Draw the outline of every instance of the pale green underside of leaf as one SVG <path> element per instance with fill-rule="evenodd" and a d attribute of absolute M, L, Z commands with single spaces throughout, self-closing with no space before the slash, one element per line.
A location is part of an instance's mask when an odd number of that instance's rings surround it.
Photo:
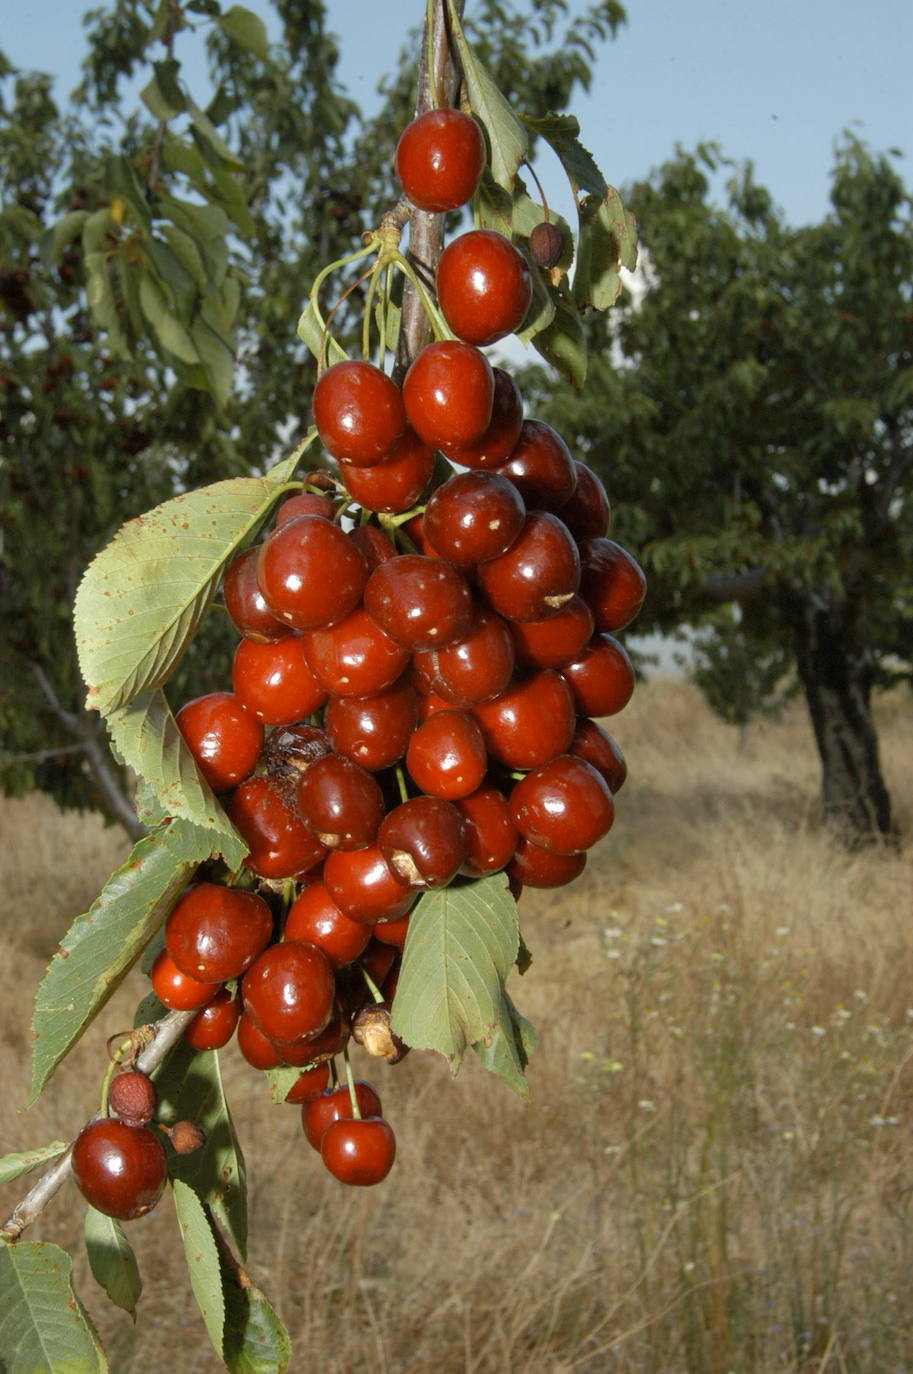
<path fill-rule="evenodd" d="M 256 1287 L 241 1289 L 230 1276 L 224 1276 L 224 1292 L 226 1307 L 223 1360 L 231 1374 L 285 1374 L 291 1360 L 291 1348 L 288 1332 L 266 1296 Z"/>
<path fill-rule="evenodd" d="M 277 1104 L 284 1103 L 288 1092 L 295 1083 L 306 1066 L 296 1067 L 281 1065 L 275 1068 L 266 1070 L 264 1074 L 268 1083 L 272 1102 Z"/>
<path fill-rule="evenodd" d="M 25 1152 L 8 1154 L 0 1159 L 0 1185 L 8 1183 L 59 1156 L 67 1147 L 67 1142 L 55 1141 L 46 1146 Z"/>
<path fill-rule="evenodd" d="M 72 1288 L 70 1257 L 58 1247 L 49 1243 L 21 1241 L 14 1245 L 0 1244 L 0 1364 L 4 1374 L 107 1374 L 108 1364 Z"/>
<path fill-rule="evenodd" d="M 177 820 L 138 842 L 126 863 L 112 875 L 88 912 L 75 919 L 52 960 L 38 990 L 32 1020 L 33 1043 L 30 1105 L 56 1068 L 114 992 L 164 918 L 195 868 L 213 852 L 212 835 Z"/>
<path fill-rule="evenodd" d="M 582 389 L 587 374 L 587 355 L 586 342 L 579 314 L 560 296 L 556 302 L 556 312 L 551 324 L 532 338 L 533 346 L 540 354 L 550 364 L 577 389 Z"/>
<path fill-rule="evenodd" d="M 528 1020 L 519 1013 L 505 989 L 502 996 L 498 1025 L 487 1042 L 476 1042 L 472 1047 L 484 1067 L 496 1075 L 513 1091 L 523 1099 L 529 1098 L 529 1090 L 524 1071 L 537 1043 L 537 1036 L 534 1028 Z"/>
<path fill-rule="evenodd" d="M 88 1206 L 85 1220 L 85 1241 L 88 1259 L 93 1276 L 114 1304 L 135 1318 L 135 1309 L 142 1291 L 142 1284 L 135 1255 L 119 1221 Z"/>
<path fill-rule="evenodd" d="M 491 173 L 497 183 L 510 191 L 518 169 L 528 152 L 528 137 L 524 127 L 484 66 L 476 57 L 466 39 L 453 0 L 449 0 L 448 7 L 453 34 L 462 66 L 472 112 L 484 126 L 488 136 Z"/>
<path fill-rule="evenodd" d="M 173 1180 L 174 1203 L 192 1290 L 216 1353 L 221 1356 L 225 1318 L 225 1307 L 218 1250 L 212 1228 L 199 1198 L 191 1187 L 180 1180 Z"/>
<path fill-rule="evenodd" d="M 310 298 L 298 321 L 297 332 L 300 339 L 304 342 L 315 359 L 320 360 L 322 349 L 325 353 L 325 361 L 328 366 L 344 359 L 348 356 L 332 335 L 325 329 L 325 321 L 319 316 L 314 301 Z"/>
<path fill-rule="evenodd" d="M 208 608 L 227 563 L 265 520 L 283 484 L 289 480 L 304 447 L 262 477 L 234 478 L 174 498 L 122 526 L 114 538 L 91 563 L 80 584 L 75 603 L 74 623 L 81 670 L 88 688 L 87 705 L 105 715 L 167 680 Z"/>
<path fill-rule="evenodd" d="M 455 1072 L 468 1045 L 489 1040 L 501 1023 L 503 986 L 518 951 L 519 935 L 516 907 L 502 873 L 465 886 L 425 893 L 413 909 L 393 1011 L 393 1029 L 410 1047 L 434 1049 L 444 1054 Z"/>

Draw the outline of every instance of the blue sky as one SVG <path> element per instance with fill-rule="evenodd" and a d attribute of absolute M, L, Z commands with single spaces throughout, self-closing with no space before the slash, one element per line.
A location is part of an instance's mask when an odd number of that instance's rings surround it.
<path fill-rule="evenodd" d="M 762 4 L 740 0 L 628 0 L 628 25 L 602 49 L 592 92 L 575 103 L 584 136 L 609 180 L 618 185 L 645 174 L 669 155 L 677 142 L 691 148 L 700 140 L 719 140 L 728 156 L 754 159 L 758 176 L 793 223 L 809 222 L 825 213 L 834 138 L 849 125 L 876 149 L 896 147 L 909 154 L 913 129 L 913 3 L 909 0 L 767 0 Z M 372 105 L 378 77 L 392 66 L 405 32 L 422 18 L 424 0 L 329 0 L 330 24 L 341 40 L 343 81 L 362 104 Z M 0 0 L 0 44 L 16 65 L 40 67 L 60 76 L 60 96 L 75 84 L 82 44 L 80 0 L 30 0 L 14 10 L 13 0 Z M 267 13 L 263 0 L 247 0 L 249 7 Z M 901 164 L 908 183 L 913 177 L 907 161 Z"/>

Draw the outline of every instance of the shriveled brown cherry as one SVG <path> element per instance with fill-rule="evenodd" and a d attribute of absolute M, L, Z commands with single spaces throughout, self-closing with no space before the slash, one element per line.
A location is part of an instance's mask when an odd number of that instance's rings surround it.
<path fill-rule="evenodd" d="M 332 849 L 355 850 L 373 842 L 384 813 L 384 802 L 380 787 L 373 776 L 345 756 L 333 753 L 314 762 L 301 777 L 298 788 L 298 807 L 303 820 L 324 845 Z"/>
<path fill-rule="evenodd" d="M 569 855 L 557 854 L 521 837 L 513 859 L 507 869 L 509 879 L 534 888 L 554 888 L 563 886 L 575 880 L 583 871 L 588 856 L 585 852 Z"/>
<path fill-rule="evenodd" d="M 408 510 L 417 503 L 429 481 L 434 463 L 434 451 L 408 425 L 402 436 L 389 454 L 378 464 L 371 467 L 359 467 L 346 463 L 340 463 L 340 474 L 351 497 L 367 510 L 389 513 L 400 513 Z"/>
<path fill-rule="evenodd" d="M 232 685 L 236 696 L 243 706 L 257 719 L 267 725 L 285 725 L 301 720 L 319 709 L 326 700 L 328 693 L 311 672 L 305 654 L 305 641 L 301 634 L 294 632 L 275 642 L 265 643 L 243 638 L 236 647 L 232 668 Z"/>
<path fill-rule="evenodd" d="M 363 360 L 345 359 L 331 366 L 322 373 L 315 387 L 313 399 L 314 420 L 323 445 L 334 458 L 359 466 L 370 466 L 388 455 L 403 434 L 405 423 L 402 395 L 393 381 L 377 367 Z"/>
<path fill-rule="evenodd" d="M 375 844 L 356 851 L 332 851 L 324 863 L 323 880 L 337 906 L 354 921 L 370 925 L 400 917 L 409 910 L 416 895 L 397 878 L 379 847 Z"/>
<path fill-rule="evenodd" d="M 401 881 L 413 888 L 439 888 L 447 885 L 459 870 L 467 855 L 467 847 L 461 815 L 451 803 L 435 796 L 423 796 L 410 799 L 391 810 L 384 819 L 378 835 L 378 843 L 388 862 Z"/>
<path fill-rule="evenodd" d="M 635 683 L 633 667 L 622 644 L 608 634 L 597 634 L 584 649 L 578 658 L 562 667 L 561 674 L 569 684 L 573 693 L 577 714 L 591 716 L 607 716 L 621 711 L 631 698 Z"/>
<path fill-rule="evenodd" d="M 506 238 L 492 229 L 471 230 L 451 240 L 442 253 L 436 273 L 436 288 L 441 309 L 450 327 L 459 338 L 480 346 L 489 345 L 518 329 L 526 315 L 532 299 L 532 276 L 525 256 Z"/>
<path fill-rule="evenodd" d="M 238 783 L 252 772 L 258 760 L 263 742 L 263 727 L 232 692 L 214 692 L 194 699 L 182 706 L 175 716 L 176 723 L 202 774 L 214 791 L 221 792 Z"/>
<path fill-rule="evenodd" d="M 559 225 L 550 220 L 543 220 L 536 224 L 530 233 L 528 239 L 530 251 L 536 263 L 544 269 L 549 269 L 557 265 L 561 258 L 564 246 L 564 235 Z"/>
<path fill-rule="evenodd" d="M 523 405 L 518 385 L 512 376 L 502 368 L 493 367 L 494 388 L 491 419 L 479 438 L 467 445 L 456 447 L 441 444 L 441 449 L 452 462 L 471 469 L 486 469 L 495 467 L 507 458 L 518 439 L 523 421 Z"/>
<path fill-rule="evenodd" d="M 131 1126 L 122 1121 L 107 1118 L 91 1122 L 81 1131 L 74 1144 L 71 1159 L 73 1175 L 80 1192 L 97 1211 L 120 1220 L 130 1220 L 145 1214 L 155 1206 L 162 1194 L 167 1177 L 167 1167 L 164 1149 L 157 1135 L 145 1126 Z"/>
<path fill-rule="evenodd" d="M 512 769 L 534 768 L 567 751 L 574 732 L 575 715 L 572 691 L 558 671 L 543 669 L 511 685 L 497 697 L 473 707 L 473 713 L 479 722 L 488 751 L 492 756 Z"/>
<path fill-rule="evenodd" d="M 507 550 L 522 530 L 526 509 L 523 498 L 514 482 L 485 470 L 471 470 L 453 476 L 434 491 L 428 501 L 424 515 L 424 530 L 441 557 L 458 566 L 470 566 L 498 556 Z"/>
<path fill-rule="evenodd" d="M 195 1010 L 203 1007 L 212 1000 L 217 991 L 217 985 L 190 977 L 177 968 L 167 951 L 164 947 L 157 956 L 150 970 L 150 979 L 154 993 L 162 1004 L 172 1010 Z"/>
<path fill-rule="evenodd" d="M 240 633 L 247 638 L 267 642 L 275 641 L 292 632 L 292 627 L 275 616 L 267 604 L 257 582 L 257 567 L 260 549 L 259 544 L 249 548 L 235 558 L 229 567 L 223 580 L 222 591 L 226 609 L 233 623 Z"/>
<path fill-rule="evenodd" d="M 437 108 L 420 115 L 405 128 L 398 141 L 395 156 L 396 173 L 407 197 L 418 209 L 439 213 L 459 208 L 472 198 L 485 165 L 486 155 L 484 139 L 479 126 L 471 116 L 453 108 Z"/>
<path fill-rule="evenodd" d="M 522 496 L 527 508 L 560 511 L 573 494 L 577 484 L 577 470 L 566 443 L 552 427 L 539 420 L 526 419 L 523 423 L 517 443 L 506 460 L 496 470 L 498 474 L 508 479 L 515 485 Z"/>
<path fill-rule="evenodd" d="M 406 554 L 381 564 L 370 576 L 364 594 L 364 607 L 367 612 L 387 634 L 406 650 L 415 651 L 446 645 L 461 637 L 468 631 L 472 616 L 472 595 L 466 579 L 443 559 Z"/>
<path fill-rule="evenodd" d="M 266 775 L 254 775 L 236 788 L 226 806 L 227 813 L 248 846 L 249 852 L 244 861 L 245 866 L 261 877 L 273 879 L 287 878 L 306 873 L 315 867 L 325 855 L 326 847 L 304 823 L 294 804 L 294 791 L 284 780 Z"/>
<path fill-rule="evenodd" d="M 451 801 L 467 796 L 480 786 L 487 768 L 487 753 L 482 730 L 473 716 L 463 711 L 452 710 L 436 712 L 420 725 L 413 734 L 406 752 L 406 768 L 418 787 L 431 796 Z"/>
<path fill-rule="evenodd" d="M 238 996 L 227 988 L 221 988 L 215 995 L 210 1003 L 199 1012 L 184 1030 L 184 1039 L 197 1051 L 217 1049 L 227 1044 L 234 1033 L 240 1016 L 240 1002 Z"/>
<path fill-rule="evenodd" d="M 480 876 L 499 871 L 510 862 L 514 854 L 519 836 L 511 815 L 509 803 L 503 792 L 491 784 L 484 784 L 472 794 L 453 803 L 463 818 L 467 852 L 461 870 L 471 876 Z"/>
<path fill-rule="evenodd" d="M 275 615 L 297 629 L 312 629 L 344 619 L 358 605 L 369 573 L 364 557 L 342 529 L 319 516 L 302 514 L 272 531 L 261 547 L 257 568 L 258 584 L 267 603 Z"/>
<path fill-rule="evenodd" d="M 414 678 L 423 692 L 439 694 L 452 707 L 465 708 L 498 695 L 510 683 L 515 657 L 510 627 L 496 612 L 479 605 L 475 609 L 473 622 L 465 636 L 442 648 L 418 653 L 413 656 Z"/>
<path fill-rule="evenodd" d="M 507 619 L 518 621 L 539 620 L 556 613 L 578 589 L 580 581 L 580 563 L 576 544 L 567 528 L 556 515 L 545 511 L 532 511 L 527 514 L 520 535 L 505 553 L 480 565 L 477 571 L 479 585 L 492 608 Z"/>
<path fill-rule="evenodd" d="M 614 541 L 606 538 L 589 538 L 580 541 L 581 573 L 581 593 L 592 607 L 597 630 L 609 632 L 622 629 L 634 619 L 642 607 L 646 592 L 646 580 L 643 571 L 632 555 Z"/>
<path fill-rule="evenodd" d="M 322 688 L 334 696 L 356 697 L 374 695 L 393 685 L 408 664 L 408 650 L 378 620 L 366 603 L 335 624 L 312 630 L 306 638 L 305 649 L 309 668 Z M 372 577 L 382 574 L 384 568 L 395 565 L 395 559 L 376 570 Z"/>
<path fill-rule="evenodd" d="M 561 518 L 577 540 L 589 537 L 601 537 L 605 535 L 609 526 L 611 512 L 609 500 L 601 479 L 582 461 L 573 459 L 578 481 L 573 494 L 561 508 Z"/>
<path fill-rule="evenodd" d="M 579 594 L 575 594 L 552 616 L 542 620 L 511 623 L 510 628 L 517 662 L 527 667 L 559 667 L 577 657 L 594 634 L 593 616 L 589 606 Z"/>
<path fill-rule="evenodd" d="M 494 394 L 494 379 L 490 362 L 479 349 L 466 342 L 445 340 L 426 345 L 411 365 L 403 382 L 403 398 L 409 423 L 425 442 L 435 448 L 448 447 L 463 448 L 476 442 L 491 423 Z"/>
<path fill-rule="evenodd" d="M 587 850 L 610 829 L 614 818 L 612 795 L 604 778 L 594 767 L 578 756 L 566 753 L 531 771 L 513 787 L 510 798 L 512 819 L 521 835 L 553 853 L 574 854 Z"/>
<path fill-rule="evenodd" d="M 323 1134 L 332 1122 L 343 1119 L 352 1119 L 352 1108 L 348 1087 L 344 1086 L 325 1093 L 302 1109 L 302 1125 L 308 1142 L 319 1151 Z M 379 1096 L 369 1084 L 361 1080 L 356 1080 L 354 1086 L 358 1108 L 363 1117 L 379 1116 L 382 1110 Z"/>
<path fill-rule="evenodd" d="M 293 782 L 318 758 L 332 752 L 332 746 L 326 732 L 322 728 L 302 722 L 273 730 L 269 735 L 263 753 L 263 757 L 269 775 L 286 782 Z"/>
<path fill-rule="evenodd" d="M 278 1046 L 322 1030 L 327 1024 L 332 1014 L 335 990 L 332 967 L 323 952 L 309 943 L 298 941 L 285 941 L 268 948 L 260 954 L 243 976 L 241 990 L 245 1009 L 263 1033 Z"/>
<path fill-rule="evenodd" d="M 383 693 L 360 697 L 333 697 L 325 708 L 324 723 L 334 749 L 365 769 L 372 772 L 391 766 L 403 757 L 418 716 L 418 697 L 415 688 L 402 678 Z"/>
<path fill-rule="evenodd" d="M 577 723 L 569 752 L 587 761 L 604 777 L 612 794 L 618 793 L 627 778 L 627 765 L 621 749 L 616 740 L 594 721 L 588 717 L 578 717 Z"/>
<path fill-rule="evenodd" d="M 151 1121 L 155 1114 L 157 1103 L 157 1093 L 154 1083 L 146 1074 L 136 1070 L 127 1070 L 117 1074 L 111 1081 L 108 1092 L 107 1101 L 109 1112 L 113 1112 L 128 1125 L 144 1125 Z"/>
<path fill-rule="evenodd" d="M 327 1168 L 339 1181 L 352 1186 L 370 1186 L 381 1182 L 389 1173 L 394 1163 L 396 1151 L 394 1134 L 388 1122 L 382 1117 L 363 1117 L 359 1119 L 340 1119 L 330 1124 L 322 1136 L 320 1148 L 322 1159 Z"/>
<path fill-rule="evenodd" d="M 354 961 L 364 951 L 371 934 L 370 927 L 354 921 L 340 910 L 322 881 L 316 881 L 303 889 L 290 907 L 286 921 L 285 939 L 302 940 L 315 945 L 322 950 L 334 968 L 342 967 Z"/>
<path fill-rule="evenodd" d="M 265 947 L 272 933 L 272 916 L 268 905 L 260 895 L 208 882 L 200 882 L 189 888 L 172 908 L 165 925 L 165 947 L 177 967 L 188 976 L 203 982 L 215 983 L 238 977 Z"/>

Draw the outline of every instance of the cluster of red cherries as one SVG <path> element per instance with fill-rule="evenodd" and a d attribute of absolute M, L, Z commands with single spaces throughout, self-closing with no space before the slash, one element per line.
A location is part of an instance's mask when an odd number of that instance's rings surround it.
<path fill-rule="evenodd" d="M 232 689 L 189 701 L 176 715 L 183 738 L 250 850 L 244 864 L 260 880 L 257 891 L 197 880 L 170 911 L 152 987 L 166 1007 L 201 1010 L 185 1034 L 198 1050 L 222 1046 L 236 1030 L 242 1054 L 257 1068 L 301 1067 L 286 1100 L 302 1105 L 304 1130 L 334 1176 L 350 1184 L 378 1183 L 394 1163 L 395 1141 L 371 1087 L 337 1083 L 334 1065 L 350 1034 L 391 1061 L 405 1051 L 389 1030 L 389 1011 L 412 906 L 420 893 L 505 871 L 512 891 L 565 885 L 582 873 L 588 850 L 608 831 L 627 768 L 616 742 L 594 719 L 621 711 L 634 689 L 632 663 L 614 635 L 631 621 L 644 601 L 645 581 L 637 562 L 607 534 L 611 509 L 602 483 L 547 423 L 525 417 L 517 383 L 480 350 L 519 328 L 532 300 L 532 277 L 525 254 L 498 233 L 482 229 L 463 233 L 444 248 L 436 278 L 438 303 L 453 335 L 425 346 L 400 385 L 370 361 L 342 360 L 322 371 L 313 396 L 313 421 L 339 475 L 314 470 L 279 508 L 271 533 L 232 561 L 222 584 L 225 606 L 241 637 L 233 662 Z M 407 197 L 422 211 L 452 210 L 472 197 L 484 166 L 485 144 L 477 123 L 460 111 L 438 109 L 412 122 L 397 146 L 397 169 Z M 438 453 L 454 464 L 453 474 L 426 496 Z M 532 257 L 555 256 L 551 234 L 530 245 Z"/>

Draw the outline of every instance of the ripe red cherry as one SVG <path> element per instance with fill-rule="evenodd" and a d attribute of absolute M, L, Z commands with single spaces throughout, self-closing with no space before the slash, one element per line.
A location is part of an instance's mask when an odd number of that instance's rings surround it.
<path fill-rule="evenodd" d="M 458 871 L 466 858 L 467 848 L 462 818 L 453 804 L 434 796 L 423 796 L 410 799 L 390 811 L 379 828 L 378 843 L 388 862 L 401 881 L 411 887 L 434 888 L 446 886 Z"/>
<path fill-rule="evenodd" d="M 374 525 L 368 525 L 356 526 L 349 534 L 350 541 L 356 546 L 364 558 L 369 574 L 382 562 L 398 555 L 395 545 L 385 533 Z"/>
<path fill-rule="evenodd" d="M 351 919 L 368 925 L 399 918 L 409 910 L 416 894 L 401 883 L 387 862 L 380 848 L 376 844 L 356 851 L 332 851 L 324 863 L 323 880 L 337 906 Z"/>
<path fill-rule="evenodd" d="M 299 1076 L 286 1095 L 285 1102 L 294 1105 L 304 1105 L 316 1100 L 326 1091 L 329 1081 L 330 1070 L 328 1063 L 322 1063 L 311 1068 L 305 1069 Z"/>
<path fill-rule="evenodd" d="M 258 584 L 269 606 L 278 617 L 298 629 L 312 629 L 344 619 L 358 605 L 367 577 L 367 565 L 357 547 L 340 528 L 319 516 L 303 515 L 289 521 L 273 531 L 261 547 L 257 570 Z"/>
<path fill-rule="evenodd" d="M 446 645 L 466 634 L 472 619 L 472 597 L 467 581 L 443 559 L 406 554 L 383 563 L 371 574 L 364 592 L 364 608 L 387 634 L 406 650 L 415 651 Z"/>
<path fill-rule="evenodd" d="M 261 953 L 244 975 L 241 986 L 245 1009 L 263 1033 L 279 1047 L 320 1031 L 326 1026 L 332 1014 L 335 990 L 332 967 L 322 951 L 305 942 L 287 941 L 269 947 Z"/>
<path fill-rule="evenodd" d="M 458 448 L 442 445 L 442 450 L 451 461 L 461 466 L 476 469 L 485 469 L 497 466 L 509 455 L 519 436 L 523 418 L 523 405 L 518 385 L 512 376 L 501 368 L 493 367 L 494 389 L 491 418 L 486 428 L 477 440 L 468 445 Z"/>
<path fill-rule="evenodd" d="M 227 813 L 248 846 L 249 852 L 244 861 L 245 866 L 261 877 L 275 879 L 293 877 L 310 871 L 325 856 L 326 848 L 304 823 L 292 803 L 294 792 L 283 780 L 269 776 L 255 775 L 236 788 L 226 807 Z"/>
<path fill-rule="evenodd" d="M 586 853 L 567 855 L 556 854 L 521 837 L 514 857 L 507 869 L 508 876 L 511 882 L 518 882 L 522 885 L 537 888 L 554 888 L 563 886 L 575 880 L 583 872 L 587 857 Z"/>
<path fill-rule="evenodd" d="M 467 852 L 461 871 L 471 876 L 480 876 L 499 871 L 505 867 L 513 857 L 519 837 L 511 815 L 509 803 L 503 793 L 490 784 L 485 784 L 469 796 L 456 802 L 455 806 L 463 818 Z"/>
<path fill-rule="evenodd" d="M 266 642 L 276 641 L 291 633 L 291 627 L 277 618 L 269 608 L 257 582 L 257 564 L 261 545 L 255 545 L 245 551 L 233 560 L 224 577 L 222 589 L 226 609 L 234 625 L 245 638 Z"/>
<path fill-rule="evenodd" d="M 339 909 L 322 881 L 317 881 L 304 888 L 290 907 L 285 925 L 285 938 L 289 940 L 305 941 L 315 945 L 322 950 L 334 968 L 342 967 L 354 961 L 364 951 L 371 934 L 370 927 L 352 920 Z"/>
<path fill-rule="evenodd" d="M 467 232 L 450 241 L 441 255 L 436 274 L 437 295 L 443 313 L 450 327 L 459 338 L 479 346 L 489 345 L 518 329 L 526 315 L 532 299 L 532 278 L 529 267 L 522 253 L 500 234 L 490 229 L 476 229 Z"/>
<path fill-rule="evenodd" d="M 373 364 L 358 359 L 340 361 L 324 371 L 316 383 L 313 399 L 314 420 L 324 446 L 335 459 L 359 466 L 369 466 L 378 462 L 391 452 L 403 433 L 405 422 L 402 395 L 393 381 Z"/>
<path fill-rule="evenodd" d="M 371 928 L 373 938 L 383 944 L 391 945 L 399 951 L 403 951 L 411 917 L 407 915 L 394 920 L 378 923 Z"/>
<path fill-rule="evenodd" d="M 645 575 L 636 560 L 624 549 L 614 541 L 606 538 L 590 538 L 580 541 L 581 573 L 581 593 L 592 607 L 597 631 L 615 631 L 624 628 L 635 618 L 642 606 L 646 591 Z"/>
<path fill-rule="evenodd" d="M 572 689 L 577 714 L 591 716 L 607 716 L 621 711 L 631 698 L 635 684 L 634 671 L 626 651 L 618 641 L 606 634 L 598 634 L 590 642 L 578 658 L 562 667 L 561 673 Z"/>
<path fill-rule="evenodd" d="M 423 530 L 442 558 L 457 566 L 467 566 L 499 556 L 509 548 L 521 531 L 527 509 L 515 483 L 494 473 L 479 470 L 456 474 L 434 491 L 425 508 Z"/>
<path fill-rule="evenodd" d="M 315 492 L 303 491 L 285 499 L 276 511 L 275 524 L 276 528 L 301 514 L 313 514 L 332 520 L 335 512 L 333 500 L 328 495 Z"/>
<path fill-rule="evenodd" d="M 417 503 L 429 481 L 434 463 L 434 450 L 419 438 L 408 425 L 401 438 L 381 463 L 371 467 L 359 467 L 346 463 L 340 463 L 340 474 L 351 497 L 367 510 L 395 513 L 406 511 Z"/>
<path fill-rule="evenodd" d="M 370 610 L 367 604 L 357 607 L 344 619 L 334 624 L 311 631 L 306 640 L 306 654 L 309 667 L 322 687 L 333 696 L 358 697 L 376 694 L 393 685 L 408 664 L 408 651 L 378 620 Z M 382 573 L 384 568 L 394 566 L 396 559 L 381 566 L 372 577 Z"/>
<path fill-rule="evenodd" d="M 415 680 L 423 692 L 436 694 L 444 698 L 444 710 L 449 706 L 465 708 L 498 695 L 510 681 L 515 657 L 510 627 L 498 614 L 479 605 L 476 609 L 472 625 L 464 637 L 442 648 L 415 654 L 413 660 Z"/>
<path fill-rule="evenodd" d="M 242 1012 L 237 1026 L 237 1038 L 238 1046 L 243 1056 L 253 1067 L 264 1070 L 278 1067 L 283 1061 L 277 1049 L 272 1042 L 258 1027 L 247 1012 Z"/>
<path fill-rule="evenodd" d="M 328 1170 L 338 1179 L 347 1185 L 370 1186 L 381 1182 L 389 1173 L 394 1162 L 396 1150 L 394 1133 L 386 1120 L 380 1117 L 363 1117 L 359 1119 L 341 1119 L 330 1124 L 324 1133 L 320 1145 L 321 1157 Z"/>
<path fill-rule="evenodd" d="M 610 829 L 614 818 L 612 795 L 605 780 L 600 773 L 582 758 L 566 753 L 529 773 L 514 786 L 510 797 L 512 819 L 521 835 L 551 852 L 559 854 L 576 854 L 588 849 Z"/>
<path fill-rule="evenodd" d="M 516 487 L 522 496 L 527 508 L 560 511 L 573 494 L 577 484 L 577 470 L 568 448 L 561 436 L 550 426 L 541 421 L 528 419 L 523 422 L 517 443 L 506 460 L 496 470 L 498 474 L 510 480 Z"/>
<path fill-rule="evenodd" d="M 556 613 L 578 590 L 580 575 L 579 556 L 575 542 L 563 522 L 554 514 L 543 511 L 532 511 L 527 514 L 522 531 L 511 547 L 503 554 L 480 565 L 477 571 L 478 582 L 491 607 L 507 619 L 518 621 L 539 620 Z"/>
<path fill-rule="evenodd" d="M 593 615 L 588 605 L 579 594 L 575 594 L 552 616 L 545 619 L 520 623 L 512 622 L 510 626 L 517 662 L 525 666 L 542 667 L 560 667 L 578 656 L 594 633 Z"/>
<path fill-rule="evenodd" d="M 333 697 L 326 707 L 324 723 L 334 749 L 370 772 L 389 767 L 403 757 L 417 720 L 418 698 L 415 690 L 405 679 L 401 679 L 381 694 L 357 698 Z"/>
<path fill-rule="evenodd" d="M 450 801 L 467 796 L 480 786 L 487 768 L 487 753 L 481 728 L 471 715 L 461 711 L 436 711 L 414 731 L 406 752 L 406 768 L 418 787 L 428 795 Z"/>
<path fill-rule="evenodd" d="M 407 372 L 403 385 L 403 398 L 409 422 L 422 439 L 434 448 L 447 447 L 464 448 L 478 441 L 491 422 L 494 396 L 494 379 L 491 365 L 483 353 L 469 343 L 445 340 L 429 344 L 418 355 Z"/>
<path fill-rule="evenodd" d="M 115 1119 L 102 1119 L 90 1123 L 81 1131 L 74 1144 L 71 1160 L 74 1179 L 82 1194 L 97 1211 L 120 1220 L 130 1220 L 149 1212 L 156 1204 L 163 1192 L 167 1176 L 167 1167 L 164 1149 L 157 1135 L 145 1126 L 131 1126 Z"/>
<path fill-rule="evenodd" d="M 163 1005 L 174 1010 L 194 1010 L 204 1007 L 216 994 L 217 986 L 211 982 L 202 982 L 183 973 L 177 968 L 166 949 L 162 949 L 156 958 L 150 971 L 150 979 L 154 993 Z"/>
<path fill-rule="evenodd" d="M 236 697 L 251 714 L 266 725 L 285 725 L 301 720 L 319 709 L 326 702 L 327 692 L 310 671 L 305 654 L 305 642 L 301 634 L 291 633 L 276 642 L 263 643 L 243 638 L 236 647 L 232 668 L 232 683 Z"/>
<path fill-rule="evenodd" d="M 396 173 L 408 199 L 419 209 L 434 213 L 456 209 L 469 201 L 475 192 L 486 161 L 485 142 L 479 126 L 471 116 L 449 107 L 429 111 L 413 120 L 400 135 L 395 154 Z"/>
<path fill-rule="evenodd" d="M 259 721 L 247 711 L 235 694 L 230 692 L 214 692 L 197 698 L 187 703 L 176 713 L 176 723 L 202 774 L 214 791 L 221 792 L 241 781 L 251 773 L 259 758 L 263 740 L 263 730 Z"/>
<path fill-rule="evenodd" d="M 238 997 L 226 988 L 221 988 L 210 1003 L 200 1011 L 184 1030 L 184 1039 L 197 1051 L 217 1049 L 227 1044 L 233 1035 L 240 1016 L 240 1003 Z"/>
<path fill-rule="evenodd" d="M 356 850 L 373 842 L 384 813 L 384 802 L 380 787 L 372 775 L 343 755 L 329 754 L 313 763 L 302 775 L 298 789 L 298 803 L 300 814 L 313 833 L 331 849 Z"/>
<path fill-rule="evenodd" d="M 319 1151 L 323 1134 L 334 1121 L 353 1118 L 349 1091 L 346 1085 L 323 1095 L 302 1109 L 302 1125 L 308 1142 Z M 379 1096 L 373 1088 L 364 1081 L 356 1080 L 354 1087 L 359 1110 L 363 1118 L 380 1116 L 382 1108 Z"/>
<path fill-rule="evenodd" d="M 587 761 L 604 777 L 612 794 L 618 793 L 627 778 L 627 765 L 620 747 L 611 735 L 589 717 L 579 717 L 569 752 Z"/>
<path fill-rule="evenodd" d="M 473 712 L 480 724 L 489 754 L 512 769 L 534 768 L 567 751 L 574 732 L 575 716 L 572 692 L 564 680 L 555 670 L 545 669 L 513 684 L 497 697 L 474 707 Z"/>
<path fill-rule="evenodd" d="M 576 539 L 604 536 L 608 530 L 611 512 L 608 497 L 600 478 L 583 462 L 574 458 L 574 465 L 577 475 L 577 484 L 571 497 L 561 508 L 561 517 Z"/>
<path fill-rule="evenodd" d="M 202 881 L 189 888 L 174 906 L 165 923 L 165 947 L 178 969 L 186 975 L 202 982 L 216 983 L 240 976 L 266 945 L 272 933 L 272 915 L 265 900 L 256 894 Z"/>

